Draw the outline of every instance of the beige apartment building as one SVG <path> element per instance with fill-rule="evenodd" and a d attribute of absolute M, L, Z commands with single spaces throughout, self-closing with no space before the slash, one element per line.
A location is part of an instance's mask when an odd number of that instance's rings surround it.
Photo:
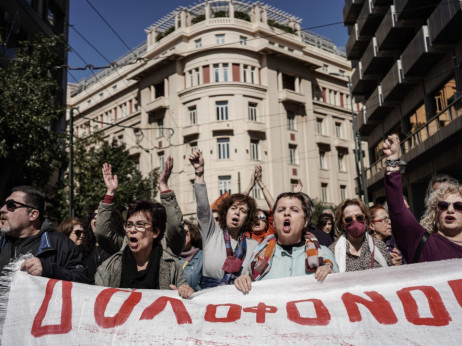
<path fill-rule="evenodd" d="M 186 8 L 178 8 L 147 28 L 147 41 L 117 61 L 118 65 L 70 87 L 68 109 L 78 106 L 79 112 L 74 112 L 74 128 L 77 136 L 85 136 L 94 132 L 102 132 L 109 142 L 124 143 L 142 172 L 147 175 L 151 170 L 162 166 L 168 154 L 174 158 L 174 171 L 169 186 L 175 191 L 184 215 L 194 215 L 196 208 L 193 191 L 194 172 L 188 161 L 189 154 L 196 148 L 202 150 L 206 162 L 205 173 L 210 202 L 226 191 L 233 193 L 241 192 L 247 187 L 255 165 L 262 165 L 264 181 L 273 195 L 292 190 L 298 179 L 303 181 L 304 191 L 314 198 L 328 203 L 337 204 L 346 197 L 354 197 L 356 176 L 352 124 L 352 109 L 359 111 L 359 105 L 351 102 L 347 83 L 351 68 L 343 53 L 328 39 L 301 29 L 301 19 L 268 5 L 235 1 L 209 1 Z M 253 195 L 261 206 L 267 206 L 260 190 L 254 190 Z"/>

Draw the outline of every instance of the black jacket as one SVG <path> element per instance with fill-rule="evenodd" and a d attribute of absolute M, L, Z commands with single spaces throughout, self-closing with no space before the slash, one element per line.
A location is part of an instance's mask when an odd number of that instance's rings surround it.
<path fill-rule="evenodd" d="M 0 270 L 9 263 L 11 259 L 30 253 L 39 258 L 43 269 L 42 276 L 55 279 L 78 282 L 87 283 L 87 269 L 82 260 L 82 256 L 79 248 L 65 235 L 55 230 L 49 222 L 45 220 L 38 234 L 27 238 L 23 240 L 9 237 L 5 234 L 1 232 L 0 239 Z"/>

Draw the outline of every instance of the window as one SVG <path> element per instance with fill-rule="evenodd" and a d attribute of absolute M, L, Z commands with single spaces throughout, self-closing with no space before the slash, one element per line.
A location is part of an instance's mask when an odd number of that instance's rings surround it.
<path fill-rule="evenodd" d="M 202 47 L 202 43 L 201 39 L 198 39 L 194 41 L 195 43 L 195 48 L 200 48 Z"/>
<path fill-rule="evenodd" d="M 218 159 L 229 159 L 230 157 L 229 138 L 219 138 L 217 139 L 218 147 Z"/>
<path fill-rule="evenodd" d="M 165 94 L 164 81 L 161 82 L 156 84 L 155 83 L 154 88 L 155 98 L 157 98 L 165 96 Z"/>
<path fill-rule="evenodd" d="M 346 198 L 346 186 L 344 185 L 340 185 L 340 197 L 341 201 L 345 200 Z"/>
<path fill-rule="evenodd" d="M 324 133 L 323 128 L 323 119 L 321 118 L 317 118 L 316 122 L 317 124 L 317 133 L 321 135 L 325 134 Z"/>
<path fill-rule="evenodd" d="M 321 150 L 319 151 L 320 165 L 320 169 L 324 169 L 323 170 L 327 169 L 326 152 Z"/>
<path fill-rule="evenodd" d="M 283 73 L 282 76 L 282 88 L 285 89 L 295 91 L 295 77 Z"/>
<path fill-rule="evenodd" d="M 247 83 L 250 83 L 255 84 L 256 78 L 256 68 L 248 65 L 244 65 L 243 68 L 243 81 Z"/>
<path fill-rule="evenodd" d="M 287 112 L 287 129 L 290 130 L 295 130 L 295 114 L 292 112 Z"/>
<path fill-rule="evenodd" d="M 250 155 L 252 160 L 259 160 L 259 152 L 258 147 L 259 141 L 257 140 L 251 140 L 250 143 Z"/>
<path fill-rule="evenodd" d="M 322 70 L 326 72 L 328 71 L 328 65 L 327 64 L 323 64 Z"/>
<path fill-rule="evenodd" d="M 158 129 L 158 137 L 163 137 L 164 135 L 164 123 L 163 119 L 161 119 L 157 121 Z"/>
<path fill-rule="evenodd" d="M 289 152 L 290 164 L 297 164 L 297 163 L 296 148 L 298 148 L 294 145 L 289 145 Z"/>
<path fill-rule="evenodd" d="M 159 161 L 159 170 L 162 172 L 164 168 L 165 162 L 165 158 L 163 150 L 162 152 L 157 153 Z"/>
<path fill-rule="evenodd" d="M 243 45 L 247 45 L 247 37 L 243 36 L 240 36 L 240 44 Z"/>
<path fill-rule="evenodd" d="M 228 176 L 220 176 L 218 177 L 219 181 L 219 194 L 221 195 L 225 193 L 226 192 L 231 195 L 231 176 L 227 175 Z"/>
<path fill-rule="evenodd" d="M 345 172 L 344 156 L 346 156 L 342 153 L 338 153 L 338 168 L 340 172 Z"/>
<path fill-rule="evenodd" d="M 327 192 L 328 184 L 326 183 L 322 183 L 321 186 L 321 196 L 322 202 L 326 203 L 328 200 L 328 196 Z"/>
<path fill-rule="evenodd" d="M 217 121 L 221 121 L 228 120 L 228 102 L 226 101 L 220 101 L 216 102 L 216 107 Z"/>
<path fill-rule="evenodd" d="M 214 80 L 215 82 L 219 82 L 220 80 L 220 71 L 219 64 L 215 64 L 213 65 L 214 71 Z"/>
<path fill-rule="evenodd" d="M 229 74 L 228 64 L 224 64 L 222 65 L 223 67 L 223 81 L 226 82 L 228 81 L 229 77 L 228 78 Z"/>
<path fill-rule="evenodd" d="M 335 136 L 338 138 L 342 138 L 341 127 L 342 124 L 339 122 L 335 122 Z"/>
<path fill-rule="evenodd" d="M 218 34 L 216 35 L 215 36 L 216 40 L 216 44 L 224 44 L 225 42 L 225 34 Z"/>
<path fill-rule="evenodd" d="M 199 68 L 195 68 L 193 71 L 193 81 L 192 86 L 198 85 L 202 84 L 200 82 L 200 70 Z"/>
<path fill-rule="evenodd" d="M 258 184 L 255 184 L 253 189 L 252 190 L 252 197 L 255 199 L 261 199 L 261 189 Z"/>
<path fill-rule="evenodd" d="M 248 116 L 250 121 L 257 121 L 257 108 L 258 104 L 257 103 L 253 103 L 249 102 L 248 105 Z"/>
<path fill-rule="evenodd" d="M 197 123 L 197 110 L 196 106 L 190 106 L 192 107 L 188 107 L 190 123 L 190 125 L 193 125 Z"/>

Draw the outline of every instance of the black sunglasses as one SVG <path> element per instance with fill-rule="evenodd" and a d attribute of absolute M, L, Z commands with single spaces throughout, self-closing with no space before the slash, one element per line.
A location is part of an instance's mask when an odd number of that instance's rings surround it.
<path fill-rule="evenodd" d="M 75 230 L 74 233 L 78 239 L 79 238 L 84 234 L 84 231 L 82 230 Z"/>
<path fill-rule="evenodd" d="M 462 202 L 457 202 L 451 203 L 444 201 L 439 201 L 437 205 L 439 210 L 442 211 L 446 211 L 452 203 L 454 210 L 461 212 L 462 210 Z"/>
<path fill-rule="evenodd" d="M 4 205 L 6 205 L 7 210 L 11 212 L 14 212 L 16 209 L 21 208 L 26 208 L 37 209 L 37 208 L 11 199 L 4 202 Z"/>

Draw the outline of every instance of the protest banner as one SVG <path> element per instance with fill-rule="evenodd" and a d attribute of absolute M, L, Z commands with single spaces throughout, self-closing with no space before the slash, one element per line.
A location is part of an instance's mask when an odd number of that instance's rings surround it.
<path fill-rule="evenodd" d="M 196 292 L 190 300 L 181 299 L 175 291 L 153 290 L 131 290 L 99 287 L 33 276 L 19 271 L 12 276 L 8 294 L 0 298 L 0 329 L 2 345 L 37 345 L 144 344 L 268 344 L 297 344 L 312 345 L 341 344 L 368 345 L 372 344 L 397 345 L 459 344 L 462 337 L 462 259 L 459 259 L 348 273 L 329 275 L 324 283 L 319 283 L 311 276 L 271 280 L 254 283 L 250 294 L 244 295 L 231 285 Z"/>

